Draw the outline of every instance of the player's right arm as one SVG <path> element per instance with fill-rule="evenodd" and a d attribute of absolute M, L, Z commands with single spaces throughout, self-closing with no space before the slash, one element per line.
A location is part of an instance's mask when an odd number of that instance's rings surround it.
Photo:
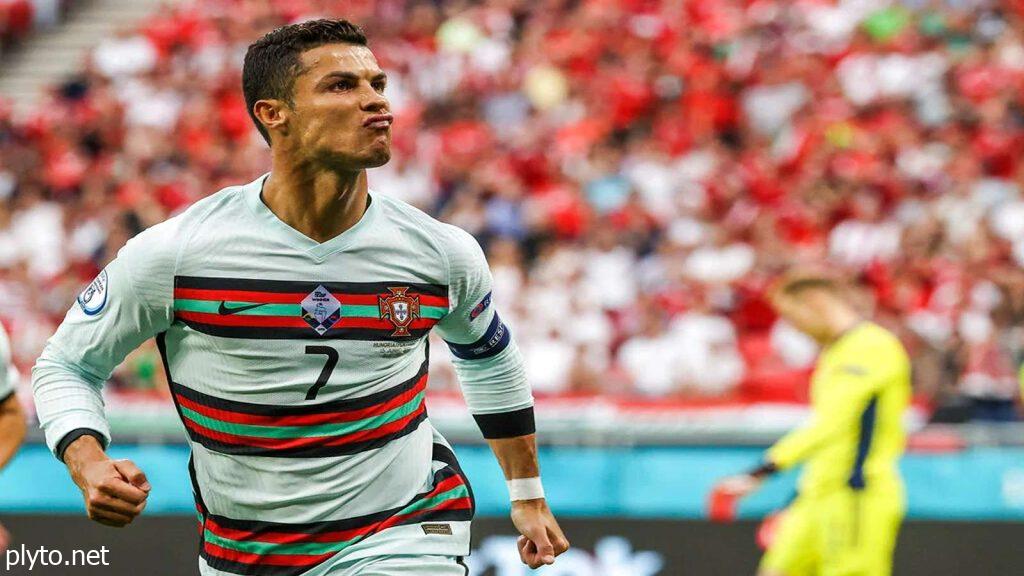
<path fill-rule="evenodd" d="M 766 453 L 763 463 L 749 473 L 727 478 L 718 484 L 721 489 L 737 497 L 742 497 L 757 489 L 763 479 L 778 471 L 788 469 L 806 460 L 823 447 L 840 438 L 844 433 L 855 426 L 872 398 L 891 377 L 894 370 L 899 370 L 899 351 L 892 348 L 888 342 L 870 340 L 847 350 L 844 360 L 837 363 L 837 367 L 824 377 L 828 379 L 823 399 L 815 407 L 809 421 L 804 425 L 790 432 L 777 441 Z"/>
<path fill-rule="evenodd" d="M 176 224 L 172 221 L 147 230 L 128 242 L 118 255 L 78 297 L 55 334 L 50 339 L 32 371 L 33 388 L 37 413 L 49 447 L 66 465 L 73 480 L 82 491 L 89 517 L 103 524 L 121 527 L 132 521 L 143 509 L 150 487 L 142 471 L 128 460 L 113 460 L 104 452 L 110 441 L 110 430 L 103 411 L 102 386 L 119 363 L 145 340 L 170 326 L 173 305 L 174 235 Z"/>
<path fill-rule="evenodd" d="M 824 376 L 828 378 L 827 390 L 822 401 L 816 405 L 810 420 L 807 424 L 792 431 L 779 440 L 767 451 L 766 458 L 769 466 L 780 469 L 787 469 L 807 459 L 821 448 L 836 440 L 856 425 L 873 395 L 877 394 L 897 366 L 883 346 L 860 346 L 854 351 L 829 374 Z"/>

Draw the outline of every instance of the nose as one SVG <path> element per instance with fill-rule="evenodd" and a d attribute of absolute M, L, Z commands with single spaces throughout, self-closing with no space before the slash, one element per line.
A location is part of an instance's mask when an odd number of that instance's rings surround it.
<path fill-rule="evenodd" d="M 365 96 L 363 97 L 361 106 L 364 110 L 372 112 L 382 112 L 388 108 L 389 103 L 386 97 L 375 89 L 368 83 L 366 83 L 364 91 Z"/>

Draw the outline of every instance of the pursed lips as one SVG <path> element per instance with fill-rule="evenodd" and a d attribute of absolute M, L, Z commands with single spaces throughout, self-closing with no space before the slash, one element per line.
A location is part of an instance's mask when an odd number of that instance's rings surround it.
<path fill-rule="evenodd" d="M 394 117 L 390 114 L 379 114 L 368 117 L 364 122 L 362 126 L 375 129 L 386 129 L 392 124 Z"/>

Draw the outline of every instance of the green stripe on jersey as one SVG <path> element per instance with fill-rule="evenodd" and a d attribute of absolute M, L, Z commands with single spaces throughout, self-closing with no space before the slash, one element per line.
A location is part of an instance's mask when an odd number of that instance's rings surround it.
<path fill-rule="evenodd" d="M 180 311 L 219 314 L 222 303 L 228 309 L 260 304 L 255 302 L 183 299 L 174 299 L 175 310 Z M 253 308 L 232 312 L 232 315 L 278 316 L 301 316 L 302 309 L 300 304 L 289 304 L 271 303 L 258 306 Z M 378 306 L 366 305 L 341 305 L 341 317 L 380 318 L 380 310 Z M 439 319 L 446 315 L 448 311 L 447 307 L 429 306 L 420 306 L 421 318 Z"/>
<path fill-rule="evenodd" d="M 219 536 L 207 529 L 204 536 L 207 541 L 222 547 L 243 552 L 265 555 L 269 554 L 282 555 L 317 555 L 340 551 L 346 548 L 362 537 L 361 535 L 345 541 L 328 543 L 269 543 L 258 541 L 236 541 Z M 462 484 L 431 498 L 415 502 L 397 514 L 398 516 L 437 507 L 445 501 L 468 497 L 469 493 L 466 485 Z"/>
<path fill-rule="evenodd" d="M 215 534 L 208 529 L 205 532 L 205 540 L 216 545 L 233 550 L 261 555 L 273 554 L 278 555 L 319 555 L 342 551 L 360 538 L 360 535 L 346 541 L 327 543 L 267 543 L 256 541 L 237 541 L 224 538 Z"/>
<path fill-rule="evenodd" d="M 461 484 L 453 488 L 428 499 L 424 499 L 413 503 L 402 510 L 396 515 L 402 515 L 433 508 L 448 500 L 452 500 L 460 498 L 469 498 L 469 493 L 465 484 Z"/>
<path fill-rule="evenodd" d="M 216 301 L 185 299 L 174 299 L 175 310 L 181 311 L 218 314 L 222 304 L 228 309 L 257 305 L 258 303 L 235 301 Z M 290 316 L 301 316 L 301 304 L 263 304 L 256 307 L 244 310 L 232 311 L 230 315 Z"/>
<path fill-rule="evenodd" d="M 425 392 L 421 392 L 408 402 L 383 414 L 355 421 L 340 423 L 303 426 L 268 426 L 221 421 L 204 415 L 182 406 L 181 410 L 184 415 L 194 422 L 210 429 L 231 434 L 266 438 L 283 439 L 310 437 L 333 437 L 378 428 L 393 421 L 400 419 L 416 411 L 424 398 Z"/>

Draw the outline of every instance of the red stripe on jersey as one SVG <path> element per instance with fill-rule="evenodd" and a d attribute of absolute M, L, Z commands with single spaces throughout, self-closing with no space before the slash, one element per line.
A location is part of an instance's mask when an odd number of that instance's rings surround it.
<path fill-rule="evenodd" d="M 389 320 L 373 318 L 344 317 L 334 324 L 333 328 L 363 328 L 387 330 L 395 330 L 396 326 Z M 438 320 L 430 318 L 421 318 L 412 321 L 407 328 L 411 330 L 431 328 Z"/>
<path fill-rule="evenodd" d="M 345 530 L 318 533 L 314 534 L 283 532 L 253 532 L 229 528 L 220 525 L 210 519 L 207 528 L 217 536 L 235 541 L 244 542 L 254 541 L 277 544 L 328 543 L 335 543 L 348 541 L 356 537 L 366 535 L 371 531 L 372 525 Z"/>
<path fill-rule="evenodd" d="M 471 502 L 466 496 L 442 502 L 434 507 L 416 511 L 407 514 L 390 517 L 382 521 L 351 529 L 318 533 L 303 533 L 264 531 L 250 531 L 228 528 L 217 524 L 215 520 L 209 518 L 207 528 L 216 535 L 228 539 L 241 542 L 253 541 L 278 544 L 315 543 L 331 543 L 344 542 L 359 536 L 364 536 L 395 525 L 402 520 L 432 511 L 448 509 L 459 509 L 461 504 L 465 504 L 465 508 L 471 508 Z M 413 505 L 419 501 L 427 499 L 465 484 L 461 476 L 455 475 L 438 482 L 430 492 L 416 497 L 409 505 Z"/>
<path fill-rule="evenodd" d="M 234 302 L 298 304 L 309 294 L 299 293 L 284 293 L 232 290 L 192 289 L 188 288 L 174 288 L 174 299 L 185 299 Z"/>
<path fill-rule="evenodd" d="M 183 420 L 186 426 L 195 433 L 228 444 L 257 447 L 272 450 L 282 450 L 313 447 L 336 446 L 368 440 L 376 439 L 398 431 L 425 411 L 425 406 L 422 402 L 419 407 L 412 413 L 402 418 L 379 427 L 339 436 L 320 436 L 280 439 L 231 434 L 211 429 L 201 425 L 189 419 L 185 416 Z"/>
<path fill-rule="evenodd" d="M 209 542 L 204 542 L 204 550 L 212 556 L 239 563 L 254 565 L 299 566 L 310 566 L 318 564 L 334 556 L 337 552 L 333 552 L 317 555 L 281 554 L 269 554 L 263 555 L 232 550 Z"/>
<path fill-rule="evenodd" d="M 223 315 L 212 313 L 181 311 L 176 311 L 175 316 L 184 320 L 204 324 L 228 326 L 250 326 L 292 328 L 309 328 L 308 324 L 299 316 L 244 315 L 240 314 Z"/>
<path fill-rule="evenodd" d="M 364 305 L 379 306 L 379 296 L 388 298 L 394 295 L 386 292 L 378 295 L 371 294 L 367 295 L 353 294 L 333 294 L 342 304 L 351 305 Z M 448 307 L 449 303 L 448 297 L 419 294 L 411 291 L 406 294 L 412 297 L 418 296 L 420 305 L 425 306 Z"/>
<path fill-rule="evenodd" d="M 434 507 L 415 511 L 407 514 L 395 516 L 385 521 L 375 528 L 375 532 L 379 531 L 405 523 L 413 518 L 434 512 L 445 510 L 458 510 L 462 509 L 469 510 L 472 508 L 472 501 L 467 497 L 455 498 L 457 499 L 446 500 Z"/>
<path fill-rule="evenodd" d="M 174 298 L 211 301 L 262 303 L 299 304 L 307 297 L 308 293 L 284 293 L 238 290 L 224 290 L 181 288 L 174 288 Z M 389 297 L 394 295 L 389 293 L 373 294 L 343 294 L 335 293 L 331 294 L 342 304 L 349 305 L 366 305 L 377 306 L 379 302 L 379 296 Z M 448 307 L 449 301 L 447 297 L 407 292 L 408 296 L 418 296 L 421 305 L 428 306 Z"/>
<path fill-rule="evenodd" d="M 285 328 L 310 328 L 309 324 L 299 316 L 281 316 L 236 314 L 224 315 L 211 313 L 184 311 L 176 311 L 174 315 L 182 320 L 209 325 Z M 396 330 L 395 324 L 383 319 L 350 317 L 339 319 L 331 328 L 364 328 L 386 330 Z M 421 318 L 412 321 L 407 328 L 411 330 L 431 328 L 438 320 L 430 318 Z"/>
<path fill-rule="evenodd" d="M 175 395 L 180 405 L 214 419 L 225 422 L 269 426 L 302 426 L 350 422 L 382 414 L 405 404 L 426 388 L 427 375 L 422 375 L 411 389 L 384 403 L 362 409 L 329 413 L 302 415 L 270 416 L 231 411 L 205 406 L 176 393 Z"/>

